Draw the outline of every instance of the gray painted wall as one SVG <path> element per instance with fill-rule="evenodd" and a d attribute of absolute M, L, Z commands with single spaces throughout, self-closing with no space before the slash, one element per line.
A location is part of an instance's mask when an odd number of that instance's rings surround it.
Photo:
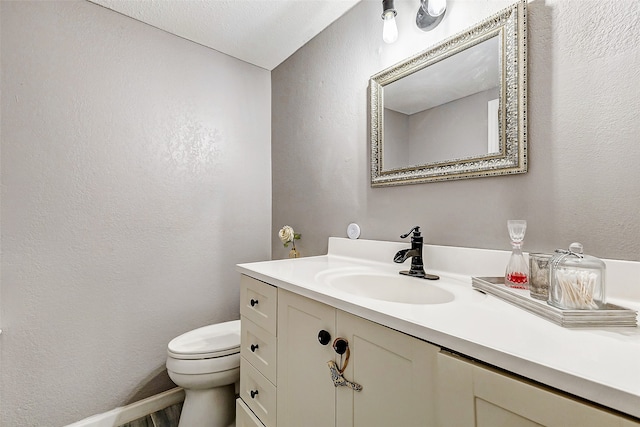
<path fill-rule="evenodd" d="M 84 1 L 1 1 L 2 268 L 0 306 L 2 317 L 0 426 L 61 426 L 173 387 L 165 372 L 166 345 L 172 338 L 188 330 L 211 323 L 239 318 L 239 283 L 235 263 L 271 258 L 270 73 Z"/>
<path fill-rule="evenodd" d="M 274 233 L 286 222 L 303 235 L 297 246 L 304 256 L 326 253 L 328 236 L 345 236 L 348 223 L 356 220 L 362 228 L 362 238 L 397 241 L 412 226 L 421 224 L 425 242 L 434 244 L 503 249 L 510 249 L 506 219 L 527 218 L 529 226 L 523 247 L 528 251 L 549 251 L 581 240 L 586 252 L 596 256 L 640 261 L 640 119 L 640 56 L 637 42 L 640 37 L 640 2 L 633 0 L 604 0 L 597 3 L 580 0 L 536 0 L 529 3 L 528 49 L 529 85 L 529 170 L 528 174 L 374 189 L 370 187 L 367 105 L 367 82 L 371 75 L 497 11 L 510 2 L 450 1 L 446 19 L 431 33 L 422 33 L 414 27 L 415 2 L 396 1 L 400 36 L 394 45 L 386 45 L 381 41 L 380 2 L 363 1 L 272 72 L 273 254 L 276 259 L 287 255 Z"/>

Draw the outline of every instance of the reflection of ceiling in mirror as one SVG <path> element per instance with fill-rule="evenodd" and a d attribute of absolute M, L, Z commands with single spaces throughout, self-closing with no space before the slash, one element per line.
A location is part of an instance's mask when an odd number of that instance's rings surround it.
<path fill-rule="evenodd" d="M 499 66 L 499 42 L 496 36 L 414 73 L 396 81 L 384 87 L 384 107 L 409 115 L 486 90 L 499 86 L 500 79 Z"/>

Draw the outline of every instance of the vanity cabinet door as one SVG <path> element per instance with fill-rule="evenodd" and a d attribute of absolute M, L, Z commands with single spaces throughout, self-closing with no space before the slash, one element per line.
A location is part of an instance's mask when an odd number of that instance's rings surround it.
<path fill-rule="evenodd" d="M 343 377 L 360 385 L 364 388 L 358 392 L 346 387 L 336 388 L 337 427 L 407 426 L 418 427 L 435 426 L 435 409 L 434 405 L 435 393 L 436 362 L 439 348 L 418 339 L 375 323 L 338 310 L 337 315 L 338 336 L 348 339 L 350 350 L 350 358 Z"/>
<path fill-rule="evenodd" d="M 326 363 L 333 359 L 335 354 L 331 345 L 335 334 L 335 309 L 328 306 L 278 288 L 278 311 L 277 408 L 278 427 L 322 426 L 327 427 L 335 425 L 335 389 Z M 318 333 L 323 330 L 331 334 L 331 341 L 326 345 L 321 345 L 318 339 Z"/>
<path fill-rule="evenodd" d="M 575 399 L 562 393 L 533 384 L 448 353 L 439 353 L 438 358 L 438 425 L 442 427 L 452 426 L 501 427 L 526 427 L 537 426 L 560 427 L 572 426 L 589 427 L 625 427 L 639 424 L 615 414 Z"/>

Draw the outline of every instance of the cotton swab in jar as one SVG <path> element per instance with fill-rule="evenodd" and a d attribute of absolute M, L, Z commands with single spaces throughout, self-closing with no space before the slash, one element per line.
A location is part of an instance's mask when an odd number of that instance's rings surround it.
<path fill-rule="evenodd" d="M 561 292 L 561 303 L 568 308 L 581 309 L 596 309 L 599 307 L 594 300 L 594 293 L 597 277 L 594 272 L 579 271 L 572 269 L 560 269 L 555 272 L 558 285 L 560 286 Z"/>

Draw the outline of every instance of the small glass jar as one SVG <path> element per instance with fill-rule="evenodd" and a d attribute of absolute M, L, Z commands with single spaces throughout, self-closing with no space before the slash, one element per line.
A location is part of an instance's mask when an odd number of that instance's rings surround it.
<path fill-rule="evenodd" d="M 552 254 L 538 253 L 529 253 L 529 288 L 531 297 L 540 300 L 547 301 L 549 294 L 549 276 L 550 262 L 553 256 Z"/>
<path fill-rule="evenodd" d="M 604 308 L 605 302 L 605 262 L 595 257 L 583 254 L 583 246 L 579 243 L 573 243 L 568 250 L 557 250 L 551 261 L 550 274 L 550 291 L 548 303 L 553 306 L 563 309 L 592 310 Z"/>
<path fill-rule="evenodd" d="M 526 220 L 508 220 L 507 222 L 512 248 L 512 252 L 506 268 L 504 282 L 506 286 L 519 289 L 528 289 L 529 275 L 529 269 L 522 252 L 522 246 L 527 226 Z"/>

